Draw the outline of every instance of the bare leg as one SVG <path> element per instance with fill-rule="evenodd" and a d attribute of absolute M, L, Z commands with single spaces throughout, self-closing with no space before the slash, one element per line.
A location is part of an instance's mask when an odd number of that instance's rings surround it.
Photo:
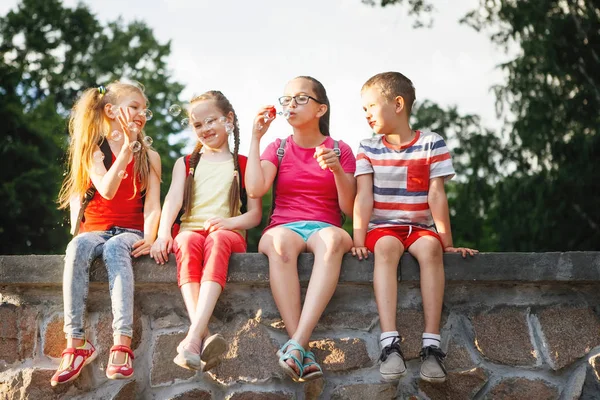
<path fill-rule="evenodd" d="M 199 294 L 197 301 L 195 313 L 191 316 L 191 325 L 187 334 L 186 341 L 195 343 L 199 346 L 201 342 L 206 336 L 208 332 L 208 324 L 220 295 L 222 291 L 222 287 L 219 283 L 211 281 L 206 281 L 200 284 Z"/>
<path fill-rule="evenodd" d="M 443 262 L 443 252 L 440 242 L 435 238 L 431 236 L 425 236 L 420 238 L 411 245 L 408 250 L 418 261 L 420 269 L 421 292 L 423 304 L 425 324 L 425 332 L 430 333 L 439 334 L 445 283 L 445 278 Z"/>
<path fill-rule="evenodd" d="M 400 240 L 392 236 L 384 236 L 377 241 L 374 249 L 375 253 L 374 268 L 374 289 L 380 321 L 381 331 L 384 332 L 396 331 L 397 327 L 396 323 L 397 301 L 398 284 L 397 273 L 398 265 L 401 257 L 404 251 L 404 248 Z"/>
<path fill-rule="evenodd" d="M 331 227 L 320 230 L 308 239 L 308 250 L 314 253 L 314 263 L 298 327 L 292 337 L 307 350 L 311 335 L 327 305 L 334 293 L 338 282 L 343 255 L 352 248 L 352 241 L 349 235 L 341 228 Z M 317 370 L 317 366 L 311 366 L 305 370 L 305 374 Z M 303 363 L 308 363 L 310 359 L 305 359 Z"/>
<path fill-rule="evenodd" d="M 297 329 L 301 312 L 301 293 L 297 267 L 297 259 L 299 254 L 306 250 L 306 244 L 300 236 L 289 229 L 276 227 L 269 230 L 264 234 L 259 243 L 259 252 L 264 253 L 269 259 L 270 285 L 276 305 L 284 322 L 289 337 L 293 336 Z M 298 368 L 292 360 L 287 360 L 291 367 L 298 372 Z M 299 353 L 295 352 L 294 356 L 301 358 Z"/>

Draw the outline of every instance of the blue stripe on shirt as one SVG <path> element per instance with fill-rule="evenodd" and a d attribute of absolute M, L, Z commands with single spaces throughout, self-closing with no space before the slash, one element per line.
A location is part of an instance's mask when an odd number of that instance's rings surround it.
<path fill-rule="evenodd" d="M 403 196 L 427 196 L 429 191 L 421 191 L 417 192 L 409 191 L 404 188 L 385 188 L 374 186 L 373 189 L 374 194 L 380 195 Z"/>

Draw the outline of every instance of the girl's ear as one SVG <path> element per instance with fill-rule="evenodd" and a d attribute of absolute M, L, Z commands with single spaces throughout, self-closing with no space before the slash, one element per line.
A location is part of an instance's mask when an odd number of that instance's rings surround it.
<path fill-rule="evenodd" d="M 118 114 L 116 113 L 118 112 L 112 104 L 109 103 L 105 104 L 105 105 L 103 110 L 107 118 L 108 117 L 110 119 L 114 119 L 116 118 Z"/>
<path fill-rule="evenodd" d="M 325 104 L 320 104 L 319 106 L 319 110 L 317 113 L 317 117 L 319 118 L 326 114 L 327 110 L 328 110 L 328 106 Z"/>
<path fill-rule="evenodd" d="M 404 108 L 404 98 L 401 96 L 396 96 L 395 101 L 395 112 L 399 114 Z"/>
<path fill-rule="evenodd" d="M 230 111 L 227 115 L 226 117 L 228 121 L 229 122 L 233 124 L 235 119 L 235 115 L 233 111 Z"/>

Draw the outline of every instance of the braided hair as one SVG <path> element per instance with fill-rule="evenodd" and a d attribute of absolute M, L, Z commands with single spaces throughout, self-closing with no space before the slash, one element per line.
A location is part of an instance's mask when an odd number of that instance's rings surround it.
<path fill-rule="evenodd" d="M 225 115 L 232 113 L 234 119 L 233 124 L 234 146 L 233 154 L 234 168 L 234 172 L 229 193 L 229 212 L 231 217 L 236 216 L 240 209 L 241 202 L 240 197 L 240 177 L 238 171 L 240 171 L 238 159 L 238 155 L 240 140 L 238 118 L 229 100 L 219 91 L 211 90 L 193 98 L 190 103 L 192 105 L 199 102 L 211 100 L 215 102 L 216 107 Z M 189 169 L 186 173 L 183 202 L 183 215 L 188 218 L 193 202 L 193 197 L 194 179 L 193 172 L 197 166 L 200 158 L 200 154 L 203 144 L 199 141 L 191 155 L 189 161 Z"/>

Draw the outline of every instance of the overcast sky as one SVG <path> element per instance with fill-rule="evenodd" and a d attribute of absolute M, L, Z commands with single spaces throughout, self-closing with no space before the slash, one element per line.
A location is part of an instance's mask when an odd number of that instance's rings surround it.
<path fill-rule="evenodd" d="M 503 73 L 495 67 L 507 58 L 485 35 L 457 22 L 463 15 L 478 6 L 478 0 L 435 1 L 434 26 L 430 29 L 413 29 L 413 20 L 402 6 L 370 7 L 357 0 L 304 0 L 300 1 L 268 0 L 243 1 L 239 0 L 127 0 L 105 0 L 101 1 L 84 1 L 103 22 L 122 16 L 126 22 L 136 19 L 145 21 L 152 29 L 160 42 L 173 41 L 168 65 L 175 79 L 187 86 L 180 99 L 185 102 L 193 95 L 212 89 L 221 90 L 231 101 L 238 115 L 242 134 L 241 153 L 247 153 L 253 116 L 262 104 L 275 104 L 287 81 L 298 75 L 312 75 L 324 84 L 331 102 L 331 130 L 333 138 L 345 140 L 356 153 L 360 140 L 371 135 L 364 118 L 360 101 L 360 88 L 367 79 L 376 73 L 393 70 L 401 72 L 410 78 L 416 87 L 417 101 L 431 100 L 443 106 L 458 105 L 459 112 L 479 114 L 487 126 L 497 127 L 491 86 L 504 81 Z M 291 129 L 282 117 L 277 119 L 263 140 L 262 148 L 277 137 L 284 137 L 291 133 Z M 0 13 L 4 14 L 18 3 L 13 0 L 3 0 L 0 5 Z M 67 0 L 65 4 L 71 6 L 77 1 Z"/>

